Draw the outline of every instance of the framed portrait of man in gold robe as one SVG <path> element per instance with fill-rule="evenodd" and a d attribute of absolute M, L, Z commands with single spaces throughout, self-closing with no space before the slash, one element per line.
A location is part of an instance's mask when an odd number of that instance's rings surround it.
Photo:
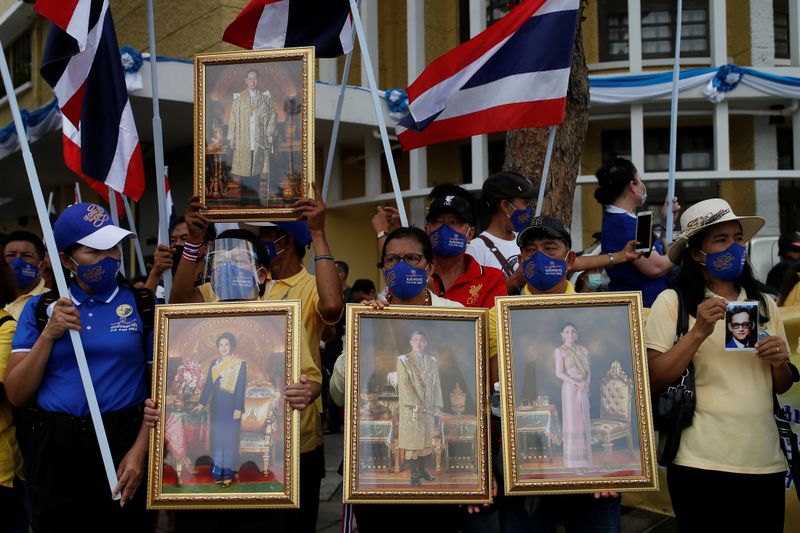
<path fill-rule="evenodd" d="M 199 54 L 195 58 L 195 192 L 208 208 L 207 216 L 213 220 L 246 221 L 293 219 L 292 206 L 299 198 L 312 195 L 314 127 L 314 47 L 269 50 Z"/>
<path fill-rule="evenodd" d="M 345 398 L 346 424 L 343 501 L 353 503 L 487 503 L 491 501 L 487 396 L 487 368 L 485 354 L 487 311 L 482 309 L 392 306 L 382 310 L 348 304 L 347 327 L 347 347 L 348 367 Z"/>

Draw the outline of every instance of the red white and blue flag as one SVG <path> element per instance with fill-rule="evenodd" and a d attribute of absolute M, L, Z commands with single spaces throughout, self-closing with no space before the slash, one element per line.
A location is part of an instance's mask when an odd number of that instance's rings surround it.
<path fill-rule="evenodd" d="M 74 0 L 46 1 L 38 0 L 34 6 L 34 10 L 55 24 L 76 40 L 80 51 L 85 49 L 87 40 L 87 36 L 89 29 L 89 16 L 92 0 Z"/>
<path fill-rule="evenodd" d="M 225 30 L 222 40 L 247 49 L 263 49 L 305 46 L 316 46 L 316 57 L 336 57 L 350 52 L 353 47 L 353 24 L 348 0 L 252 0 Z"/>
<path fill-rule="evenodd" d="M 145 182 L 140 144 L 128 95 L 115 32 L 107 0 L 91 0 L 89 10 L 85 9 L 83 0 L 62 3 L 81 7 L 71 10 L 72 19 L 66 20 L 64 15 L 54 20 L 46 41 L 40 72 L 42 76 L 54 89 L 62 115 L 63 150 L 66 165 L 108 201 L 108 187 L 135 200 L 139 200 L 144 190 Z M 82 27 L 84 22 L 72 21 L 77 17 L 84 17 L 88 31 L 85 38 L 85 48 L 81 51 L 78 40 L 66 31 L 62 27 Z M 61 11 L 62 0 L 38 0 L 35 8 L 48 17 Z"/>
<path fill-rule="evenodd" d="M 578 16 L 579 0 L 523 0 L 520 4 L 497 22 L 475 37 L 433 61 L 408 88 L 410 112 L 395 128 L 404 151 L 436 143 L 499 131 L 555 125 L 563 120 L 575 32 Z"/>

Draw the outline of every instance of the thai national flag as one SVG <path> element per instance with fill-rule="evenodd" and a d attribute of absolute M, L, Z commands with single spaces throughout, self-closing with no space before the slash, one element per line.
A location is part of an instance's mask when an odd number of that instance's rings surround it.
<path fill-rule="evenodd" d="M 395 127 L 403 150 L 409 150 L 436 143 L 497 131 L 555 125 L 563 120 L 574 38 L 578 14 L 579 0 L 523 0 L 519 5 L 497 22 L 475 37 L 433 61 L 420 75 L 408 89 L 410 113 Z"/>
<path fill-rule="evenodd" d="M 89 29 L 89 16 L 92 0 L 65 0 L 57 1 L 38 0 L 34 6 L 34 10 L 54 23 L 77 41 L 79 50 L 82 51 L 86 48 L 87 36 Z"/>
<path fill-rule="evenodd" d="M 349 0 L 252 0 L 225 30 L 223 40 L 247 49 L 263 49 L 299 46 L 316 46 L 316 57 L 336 57 L 350 52 L 353 47 L 353 29 Z"/>
<path fill-rule="evenodd" d="M 107 0 L 91 0 L 90 10 L 74 9 L 72 17 L 85 17 L 88 31 L 83 52 L 76 39 L 62 29 L 65 20 L 54 21 L 47 38 L 40 71 L 43 77 L 54 89 L 62 115 L 63 148 L 66 165 L 75 172 L 108 201 L 108 187 L 137 201 L 144 191 L 144 173 L 139 140 L 126 88 L 117 40 Z M 39 12 L 47 14 L 57 12 L 63 0 L 38 0 L 36 7 Z M 70 20 L 66 26 L 81 26 Z"/>

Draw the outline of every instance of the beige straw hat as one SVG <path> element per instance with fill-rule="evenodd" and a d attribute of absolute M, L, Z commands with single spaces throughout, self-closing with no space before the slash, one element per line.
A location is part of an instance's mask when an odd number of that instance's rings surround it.
<path fill-rule="evenodd" d="M 758 216 L 737 216 L 733 211 L 727 201 L 719 198 L 713 198 L 696 203 L 684 211 L 680 219 L 683 230 L 677 237 L 669 249 L 668 257 L 673 263 L 677 264 L 683 251 L 691 237 L 706 228 L 715 224 L 731 221 L 738 221 L 742 227 L 743 237 L 745 242 L 749 241 L 765 224 L 765 219 Z"/>

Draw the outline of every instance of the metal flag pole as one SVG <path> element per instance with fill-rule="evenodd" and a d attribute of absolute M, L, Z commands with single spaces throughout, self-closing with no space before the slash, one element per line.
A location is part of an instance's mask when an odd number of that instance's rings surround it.
<path fill-rule="evenodd" d="M 146 269 L 141 244 L 139 237 L 139 233 L 136 227 L 135 222 L 129 200 L 125 195 L 122 195 L 124 206 L 129 223 L 129 228 L 134 234 L 133 242 L 139 269 L 141 275 L 146 275 Z"/>
<path fill-rule="evenodd" d="M 47 208 L 48 216 L 49 218 L 49 215 L 52 209 L 53 205 L 53 203 L 54 193 L 51 191 L 48 196 Z"/>
<path fill-rule="evenodd" d="M 535 216 L 540 216 L 542 208 L 546 186 L 555 138 L 557 127 L 554 125 L 550 127 L 546 152 L 540 183 L 536 208 L 535 212 Z"/>
<path fill-rule="evenodd" d="M 80 189 L 80 182 L 76 181 L 75 184 L 74 188 L 75 192 L 75 203 L 81 203 L 82 199 Z"/>
<path fill-rule="evenodd" d="M 666 225 L 666 243 L 671 244 L 673 240 L 673 229 L 674 223 L 673 206 L 675 193 L 677 138 L 678 89 L 680 72 L 680 59 L 681 37 L 682 15 L 682 0 L 677 0 L 677 5 L 675 47 L 675 54 L 673 70 L 673 79 L 671 99 L 670 124 L 670 141 L 669 156 L 667 202 Z"/>
<path fill-rule="evenodd" d="M 379 104 L 377 86 L 361 19 L 356 0 L 349 0 L 357 37 L 367 75 L 369 87 L 378 124 L 384 151 L 400 219 L 403 226 L 408 226 L 408 220 L 403 202 L 401 190 L 386 128 L 385 120 Z"/>
<path fill-rule="evenodd" d="M 340 122 L 347 82 L 349 75 L 353 53 L 352 49 L 346 56 L 336 110 L 329 149 L 327 156 L 322 192 L 323 201 L 326 201 L 332 173 L 332 169 L 340 125 Z"/>
<path fill-rule="evenodd" d="M 109 204 L 111 217 L 113 222 L 116 227 L 121 227 L 119 220 L 118 209 L 116 197 L 116 191 L 109 186 L 108 188 Z M 123 251 L 123 247 L 121 245 L 117 245 L 120 251 L 121 257 L 120 271 L 124 277 L 126 277 L 125 266 Z"/>
<path fill-rule="evenodd" d="M 30 186 L 48 254 L 56 263 L 59 256 L 43 193 L 31 152 L 8 67 L 3 46 L 0 41 L 0 70 L 11 110 Z M 81 340 L 78 331 L 70 329 L 69 334 L 76 357 L 81 379 L 98 442 L 110 490 L 116 488 L 118 481 L 103 422 Z M 53 264 L 53 274 L 60 297 L 69 298 L 68 286 L 62 269 Z M 119 492 L 115 499 L 121 498 Z"/>
<path fill-rule="evenodd" d="M 153 4 L 153 0 L 147 0 L 147 12 L 151 77 L 151 88 L 153 111 L 153 135 L 156 170 L 157 193 L 159 220 L 158 229 L 159 241 L 165 243 L 169 243 L 167 211 L 166 206 L 166 196 L 165 179 L 162 125 L 160 115 L 159 106 L 155 33 Z M 172 272 L 168 268 L 162 276 L 165 300 L 168 304 L 172 281 Z"/>

